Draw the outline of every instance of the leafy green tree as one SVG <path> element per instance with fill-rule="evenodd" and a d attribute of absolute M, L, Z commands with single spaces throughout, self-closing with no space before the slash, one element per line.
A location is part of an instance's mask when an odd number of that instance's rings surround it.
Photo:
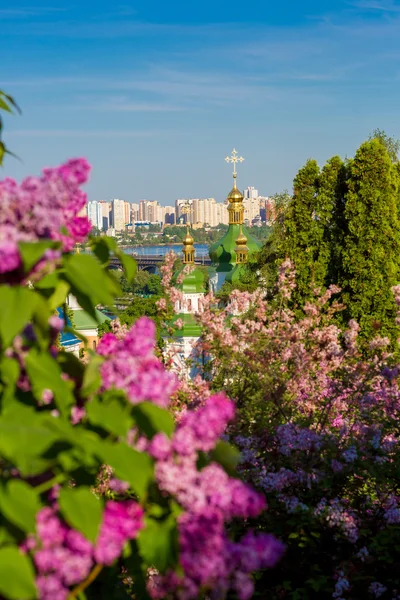
<path fill-rule="evenodd" d="M 249 269 L 257 276 L 261 279 L 268 291 L 268 295 L 271 296 L 276 284 L 277 278 L 278 268 L 285 256 L 286 251 L 285 246 L 285 218 L 286 212 L 291 201 L 291 197 L 287 190 L 282 193 L 278 193 L 273 196 L 272 200 L 275 210 L 275 217 L 268 236 L 263 246 L 257 254 L 255 262 L 249 263 Z"/>
<path fill-rule="evenodd" d="M 398 335 L 398 329 L 395 324 L 396 309 L 391 288 L 398 283 L 400 262 L 400 226 L 397 207 L 399 183 L 398 172 L 386 147 L 377 138 L 363 143 L 348 166 L 348 190 L 345 200 L 344 216 L 347 223 L 347 229 L 344 240 L 339 278 L 343 300 L 347 308 L 344 317 L 356 319 L 359 323 L 363 337 L 369 339 L 377 334 L 387 335 L 394 341 Z"/>
<path fill-rule="evenodd" d="M 146 298 L 135 296 L 127 308 L 119 313 L 118 317 L 121 323 L 130 326 L 139 318 L 143 316 L 148 316 L 156 323 L 157 339 L 159 346 L 162 346 L 161 336 L 162 326 L 162 321 L 156 304 L 160 297 L 156 295 Z M 106 321 L 98 326 L 98 334 L 100 338 L 106 333 L 112 332 L 111 321 Z"/>
<path fill-rule="evenodd" d="M 151 295 L 156 295 L 160 296 L 162 294 L 161 277 L 158 275 L 150 273 L 145 270 L 138 270 L 133 282 L 130 284 L 122 274 L 120 280 L 120 284 L 123 292 L 128 293 Z"/>
<path fill-rule="evenodd" d="M 320 227 L 314 231 L 317 236 L 315 241 L 318 248 L 318 261 L 315 267 L 316 281 L 317 285 L 324 287 L 332 283 L 337 283 L 344 234 L 346 227 L 343 216 L 344 204 L 344 198 L 346 190 L 346 166 L 340 157 L 335 156 L 328 160 L 321 172 L 319 179 L 319 190 L 316 198 L 315 215 Z"/>
<path fill-rule="evenodd" d="M 400 140 L 394 138 L 387 135 L 385 131 L 379 129 L 375 129 L 369 137 L 369 141 L 376 139 L 380 141 L 385 147 L 393 163 L 394 162 L 399 162 L 398 156 L 400 151 Z"/>
<path fill-rule="evenodd" d="M 316 160 L 309 159 L 303 168 L 299 171 L 294 180 L 294 193 L 285 215 L 285 246 L 286 254 L 294 263 L 296 270 L 296 282 L 297 286 L 294 296 L 294 301 L 301 304 L 312 296 L 312 288 L 324 284 L 320 274 L 324 272 L 326 260 L 326 254 L 323 239 L 324 224 L 319 217 L 319 213 L 323 214 L 321 207 L 316 212 L 317 204 L 316 200 L 318 194 L 320 170 Z"/>

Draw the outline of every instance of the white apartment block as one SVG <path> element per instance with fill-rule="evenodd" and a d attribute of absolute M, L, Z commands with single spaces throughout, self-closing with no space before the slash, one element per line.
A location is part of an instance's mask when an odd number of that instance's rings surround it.
<path fill-rule="evenodd" d="M 244 189 L 243 193 L 244 199 L 254 199 L 258 198 L 259 195 L 258 190 L 251 186 L 245 189 Z"/>
<path fill-rule="evenodd" d="M 249 221 L 249 224 L 255 218 L 260 215 L 260 201 L 259 197 L 254 198 L 250 197 L 245 197 L 243 201 L 244 211 L 244 219 Z"/>
<path fill-rule="evenodd" d="M 87 215 L 90 222 L 91 222 L 92 226 L 97 228 L 101 231 L 103 227 L 103 221 L 102 206 L 100 202 L 96 201 L 89 201 L 87 204 Z"/>
<path fill-rule="evenodd" d="M 115 199 L 112 202 L 112 224 L 115 231 L 123 231 L 125 228 L 125 200 Z"/>
<path fill-rule="evenodd" d="M 111 211 L 112 207 L 111 202 L 105 201 L 100 201 L 99 203 L 101 204 L 102 210 L 102 230 L 107 231 L 110 225 Z"/>
<path fill-rule="evenodd" d="M 132 203 L 131 206 L 132 221 L 135 222 L 139 220 L 139 204 L 135 203 Z"/>
<path fill-rule="evenodd" d="M 124 213 L 125 225 L 131 223 L 131 206 L 130 202 L 124 201 Z"/>

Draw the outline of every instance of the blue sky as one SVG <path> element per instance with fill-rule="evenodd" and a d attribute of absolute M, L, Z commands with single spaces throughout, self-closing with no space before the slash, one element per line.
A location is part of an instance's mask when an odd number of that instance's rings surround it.
<path fill-rule="evenodd" d="M 3 174 L 19 178 L 39 172 L 43 166 L 55 165 L 70 157 L 86 156 L 94 168 L 87 189 L 90 199 L 122 198 L 127 200 L 154 199 L 170 205 L 179 197 L 213 196 L 222 201 L 231 187 L 230 168 L 223 160 L 235 145 L 246 160 L 240 167 L 239 186 L 255 185 L 266 196 L 290 187 L 295 173 L 310 156 L 322 163 L 332 155 L 350 156 L 374 128 L 385 129 L 389 134 L 400 138 L 400 0 L 250 0 L 161 1 L 155 0 L 90 1 L 0 0 L 0 88 L 14 95 L 23 110 L 22 116 L 6 118 L 4 137 L 11 149 L 21 157 L 21 162 L 8 158 Z"/>

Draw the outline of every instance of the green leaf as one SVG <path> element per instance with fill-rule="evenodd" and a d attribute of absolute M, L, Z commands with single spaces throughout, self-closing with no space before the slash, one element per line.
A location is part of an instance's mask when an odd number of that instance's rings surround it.
<path fill-rule="evenodd" d="M 98 391 L 101 385 L 100 365 L 104 362 L 104 358 L 99 355 L 93 355 L 91 359 L 86 368 L 84 373 L 82 389 L 82 394 L 87 397 L 94 393 Z"/>
<path fill-rule="evenodd" d="M 23 554 L 16 546 L 8 546 L 0 549 L 0 593 L 7 598 L 13 600 L 32 600 L 37 597 L 37 592 L 35 584 L 35 574 L 33 566 L 28 556 Z"/>
<path fill-rule="evenodd" d="M 55 402 L 57 407 L 64 416 L 68 414 L 71 407 L 74 404 L 75 400 L 71 390 L 70 384 L 61 377 L 62 373 L 61 369 L 56 360 L 52 358 L 50 354 L 44 352 L 42 353 L 33 348 L 26 357 L 26 368 L 31 384 L 33 393 L 36 399 L 41 401 L 44 389 L 49 389 L 53 392 Z"/>
<path fill-rule="evenodd" d="M 9 346 L 15 336 L 20 333 L 29 322 L 38 305 L 38 298 L 34 292 L 26 288 L 20 287 L 16 287 L 0 286 L 0 312 L 1 316 L 0 323 L 0 334 L 4 346 Z"/>
<path fill-rule="evenodd" d="M 102 504 L 100 500 L 94 496 L 89 487 L 83 487 L 76 488 L 63 488 L 60 493 L 59 500 L 60 509 L 65 519 L 69 525 L 78 530 L 90 541 L 95 543 L 98 535 L 102 517 Z"/>
<path fill-rule="evenodd" d="M 20 242 L 18 245 L 24 268 L 24 273 L 29 273 L 34 265 L 36 265 L 43 256 L 46 250 L 60 246 L 60 242 L 48 241 L 38 241 L 36 242 Z"/>
<path fill-rule="evenodd" d="M 116 244 L 115 240 L 106 236 L 102 237 L 95 237 L 90 240 L 90 247 L 94 254 L 95 254 L 102 264 L 108 263 L 110 256 L 110 252 L 112 249 L 110 246 L 109 240 L 112 240 Z"/>
<path fill-rule="evenodd" d="M 236 475 L 236 468 L 240 460 L 240 452 L 235 448 L 228 443 L 224 441 L 219 441 L 214 449 L 211 453 L 211 459 L 223 466 L 227 473 L 231 475 Z"/>
<path fill-rule="evenodd" d="M 145 563 L 153 566 L 163 574 L 168 568 L 176 565 L 178 558 L 178 532 L 175 518 L 171 515 L 167 519 L 160 521 L 150 518 L 146 518 L 145 523 L 145 528 L 140 531 L 137 541 L 140 554 Z"/>
<path fill-rule="evenodd" d="M 170 413 L 166 410 L 161 408 L 150 402 L 145 402 L 135 405 L 132 410 L 132 413 L 139 428 L 148 438 L 152 438 L 157 432 L 163 432 L 170 437 L 171 437 L 175 429 L 174 421 Z"/>
<path fill-rule="evenodd" d="M 26 475 L 32 460 L 42 455 L 51 445 L 57 441 L 58 437 L 57 433 L 50 431 L 47 425 L 48 415 L 38 414 L 33 408 L 27 407 L 22 404 L 14 402 L 3 413 L 0 419 L 0 454 L 5 457 L 18 466 L 22 473 L 22 475 Z"/>
<path fill-rule="evenodd" d="M 16 102 L 13 97 L 0 90 L 0 99 L 3 103 L 7 101 L 6 103 L 8 108 L 4 108 L 2 109 L 7 110 L 11 113 L 12 111 L 9 105 L 11 105 L 18 113 L 22 113 L 20 108 Z"/>
<path fill-rule="evenodd" d="M 0 378 L 4 386 L 1 392 L 1 404 L 4 408 L 8 403 L 14 399 L 16 385 L 18 381 L 20 373 L 20 366 L 17 360 L 9 358 L 4 357 L 0 364 Z"/>
<path fill-rule="evenodd" d="M 35 282 L 35 289 L 55 289 L 60 279 L 59 278 L 59 272 L 53 272 L 46 275 L 39 280 L 40 281 Z"/>
<path fill-rule="evenodd" d="M 142 499 L 146 498 L 148 486 L 153 479 L 153 463 L 149 456 L 134 449 L 122 443 L 116 445 L 108 443 L 103 443 L 102 459 L 113 468 L 117 477 L 122 480 L 128 482 L 136 494 Z"/>
<path fill-rule="evenodd" d="M 118 249 L 116 255 L 120 260 L 124 270 L 126 278 L 128 283 L 132 283 L 135 277 L 137 270 L 137 264 L 134 258 Z"/>
<path fill-rule="evenodd" d="M 129 414 L 126 411 L 126 409 L 117 398 L 106 403 L 96 396 L 94 399 L 87 403 L 86 407 L 89 420 L 93 425 L 99 426 L 117 436 L 125 436 L 132 427 L 133 421 Z"/>
<path fill-rule="evenodd" d="M 77 385 L 81 384 L 85 370 L 85 365 L 73 354 L 69 352 L 60 352 L 57 357 L 57 361 L 61 368 L 63 372 L 67 374 L 74 379 Z"/>
<path fill-rule="evenodd" d="M 115 279 L 110 277 L 110 274 L 102 268 L 98 262 L 93 256 L 81 254 L 77 254 L 68 258 L 65 263 L 65 277 L 73 287 L 79 293 L 89 298 L 94 307 L 98 304 L 109 306 L 113 305 L 114 298 L 120 294 L 121 290 Z"/>
<path fill-rule="evenodd" d="M 51 310 L 54 310 L 64 304 L 68 295 L 70 288 L 69 284 L 63 280 L 59 280 L 53 292 L 49 298 L 48 303 Z"/>
<path fill-rule="evenodd" d="M 11 113 L 12 112 L 11 109 L 7 103 L 2 99 L 1 95 L 2 95 L 0 91 L 0 109 Z"/>
<path fill-rule="evenodd" d="M 5 487 L 0 488 L 0 510 L 6 518 L 23 531 L 27 533 L 34 533 L 36 522 L 36 514 L 40 508 L 40 502 L 37 494 L 30 485 L 20 480 L 14 479 L 9 481 Z"/>

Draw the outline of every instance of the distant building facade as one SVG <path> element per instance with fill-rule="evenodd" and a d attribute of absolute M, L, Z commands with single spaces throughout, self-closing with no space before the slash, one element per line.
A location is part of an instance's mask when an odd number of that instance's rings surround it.
<path fill-rule="evenodd" d="M 103 223 L 102 206 L 100 202 L 96 201 L 89 201 L 87 204 L 87 214 L 88 218 L 92 225 L 102 231 Z"/>
<path fill-rule="evenodd" d="M 112 202 L 112 226 L 116 232 L 125 230 L 125 200 L 115 199 Z"/>

